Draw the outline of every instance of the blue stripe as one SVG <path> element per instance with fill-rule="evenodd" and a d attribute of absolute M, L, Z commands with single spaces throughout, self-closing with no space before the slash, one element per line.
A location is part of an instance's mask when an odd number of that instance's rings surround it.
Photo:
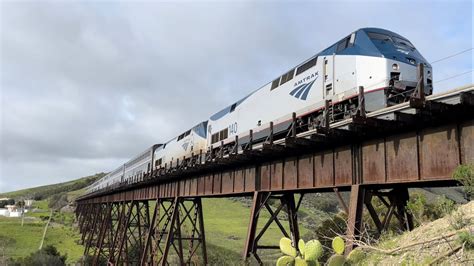
<path fill-rule="evenodd" d="M 300 96 L 307 87 L 308 89 L 308 85 L 310 84 L 306 84 L 294 95 L 296 98 L 300 98 Z"/>
<path fill-rule="evenodd" d="M 290 95 L 294 96 L 297 91 L 303 87 L 307 85 L 308 84 L 304 84 L 302 85 L 301 85 L 297 87 L 293 90 L 290 92 Z"/>
<path fill-rule="evenodd" d="M 312 86 L 315 81 L 314 79 L 313 81 L 309 83 L 307 87 L 306 87 L 304 92 L 300 99 L 305 100 L 306 100 L 309 92 Z"/>

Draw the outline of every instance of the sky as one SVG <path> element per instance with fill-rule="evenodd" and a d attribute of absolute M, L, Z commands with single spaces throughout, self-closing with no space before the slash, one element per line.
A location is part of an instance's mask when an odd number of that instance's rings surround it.
<path fill-rule="evenodd" d="M 109 172 L 153 144 L 164 142 L 190 128 L 219 110 L 263 85 L 359 28 L 366 27 L 379 27 L 394 31 L 409 39 L 429 62 L 443 58 L 473 47 L 472 19 L 473 9 L 471 1 L 278 1 L 172 1 L 168 2 L 148 1 L 107 2 L 103 1 L 10 1 L 0 0 L 0 192 L 66 181 L 100 172 Z M 472 83 L 472 72 L 447 80 L 443 79 L 471 71 L 473 67 L 473 50 L 433 64 L 435 93 Z"/>

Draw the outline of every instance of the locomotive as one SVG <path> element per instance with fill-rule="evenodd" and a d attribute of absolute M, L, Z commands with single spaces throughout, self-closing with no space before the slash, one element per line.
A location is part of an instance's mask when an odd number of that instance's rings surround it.
<path fill-rule="evenodd" d="M 153 170 L 176 167 L 199 154 L 199 162 L 203 163 L 216 152 L 224 154 L 241 150 L 250 142 L 255 143 L 264 142 L 271 132 L 274 136 L 282 136 L 287 132 L 296 116 L 301 131 L 313 129 L 326 122 L 335 122 L 351 117 L 357 112 L 359 105 L 359 86 L 364 86 L 365 110 L 370 112 L 407 101 L 415 90 L 419 82 L 423 82 L 426 96 L 433 93 L 432 79 L 432 68 L 410 41 L 399 34 L 381 28 L 363 28 L 357 30 L 295 67 L 287 71 L 270 82 L 214 114 L 204 121 L 165 143 L 154 145 L 139 155 L 88 187 L 88 192 L 106 188 L 115 184 L 137 182 Z M 417 72 L 418 63 L 423 65 L 423 80 L 418 81 Z M 329 121 L 325 121 L 324 109 L 328 101 L 330 106 Z"/>

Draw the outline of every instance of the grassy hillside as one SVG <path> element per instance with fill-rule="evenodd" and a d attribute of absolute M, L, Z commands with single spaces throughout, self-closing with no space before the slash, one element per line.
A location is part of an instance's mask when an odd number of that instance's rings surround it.
<path fill-rule="evenodd" d="M 85 187 L 104 175 L 103 173 L 93 175 L 67 182 L 15 191 L 1 194 L 0 197 L 6 197 L 13 198 L 17 200 L 28 198 L 35 200 L 31 209 L 25 215 L 24 219 L 7 217 L 0 217 L 0 253 L 5 255 L 0 260 L 0 265 L 5 264 L 5 259 L 10 258 L 16 259 L 25 257 L 39 248 L 43 233 L 47 220 L 51 213 L 51 207 L 55 207 L 50 225 L 45 236 L 43 247 L 50 245 L 54 245 L 61 254 L 67 254 L 67 264 L 76 262 L 80 259 L 83 253 L 83 246 L 79 244 L 80 236 L 77 230 L 73 225 L 75 217 L 73 212 L 58 211 L 61 207 L 73 201 L 78 196 L 84 193 Z"/>
<path fill-rule="evenodd" d="M 37 250 L 39 248 L 46 222 L 43 218 L 49 216 L 50 212 L 41 210 L 40 211 L 26 215 L 22 226 L 21 218 L 14 218 L 0 217 L 0 248 L 8 258 L 22 258 Z M 58 212 L 53 214 L 52 222 L 47 230 L 43 246 L 54 245 L 59 250 L 61 254 L 67 254 L 68 258 L 67 263 L 73 263 L 79 260 L 83 253 L 83 247 L 77 243 L 80 237 L 76 229 L 66 222 L 65 224 L 58 222 L 62 220 L 72 221 L 72 214 L 63 214 Z M 47 206 L 47 203 L 40 203 Z M 0 258 L 0 265 L 2 265 Z"/>
<path fill-rule="evenodd" d="M 0 193 L 0 197 L 5 197 L 17 199 L 24 198 L 28 198 L 32 199 L 39 200 L 45 199 L 55 194 L 60 193 L 76 191 L 84 188 L 98 179 L 104 176 L 104 173 L 99 173 L 94 175 L 93 175 L 66 182 L 49 185 L 42 186 L 14 191 L 12 192 Z"/>
<path fill-rule="evenodd" d="M 442 218 L 423 224 L 412 231 L 399 235 L 386 235 L 378 242 L 372 245 L 367 245 L 364 249 L 367 254 L 366 258 L 359 264 L 364 265 L 429 265 L 433 264 L 452 265 L 471 265 L 474 261 L 474 200 L 461 206 L 456 210 Z"/>

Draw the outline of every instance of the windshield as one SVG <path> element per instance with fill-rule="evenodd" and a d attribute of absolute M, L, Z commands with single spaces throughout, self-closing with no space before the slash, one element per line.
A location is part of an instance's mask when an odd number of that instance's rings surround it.
<path fill-rule="evenodd" d="M 371 40 L 376 41 L 374 40 L 381 42 L 379 43 L 383 43 L 387 42 L 405 46 L 411 49 L 415 49 L 414 45 L 409 42 L 408 40 L 394 36 L 390 36 L 385 34 L 372 32 L 369 32 L 368 35 Z"/>
<path fill-rule="evenodd" d="M 379 33 L 369 32 L 368 34 L 369 38 L 370 38 L 374 40 L 388 41 L 392 41 L 391 37 L 387 35 Z"/>
<path fill-rule="evenodd" d="M 398 44 L 400 44 L 408 47 L 412 49 L 416 49 L 415 48 L 408 40 L 400 38 L 393 36 L 393 40 Z"/>

